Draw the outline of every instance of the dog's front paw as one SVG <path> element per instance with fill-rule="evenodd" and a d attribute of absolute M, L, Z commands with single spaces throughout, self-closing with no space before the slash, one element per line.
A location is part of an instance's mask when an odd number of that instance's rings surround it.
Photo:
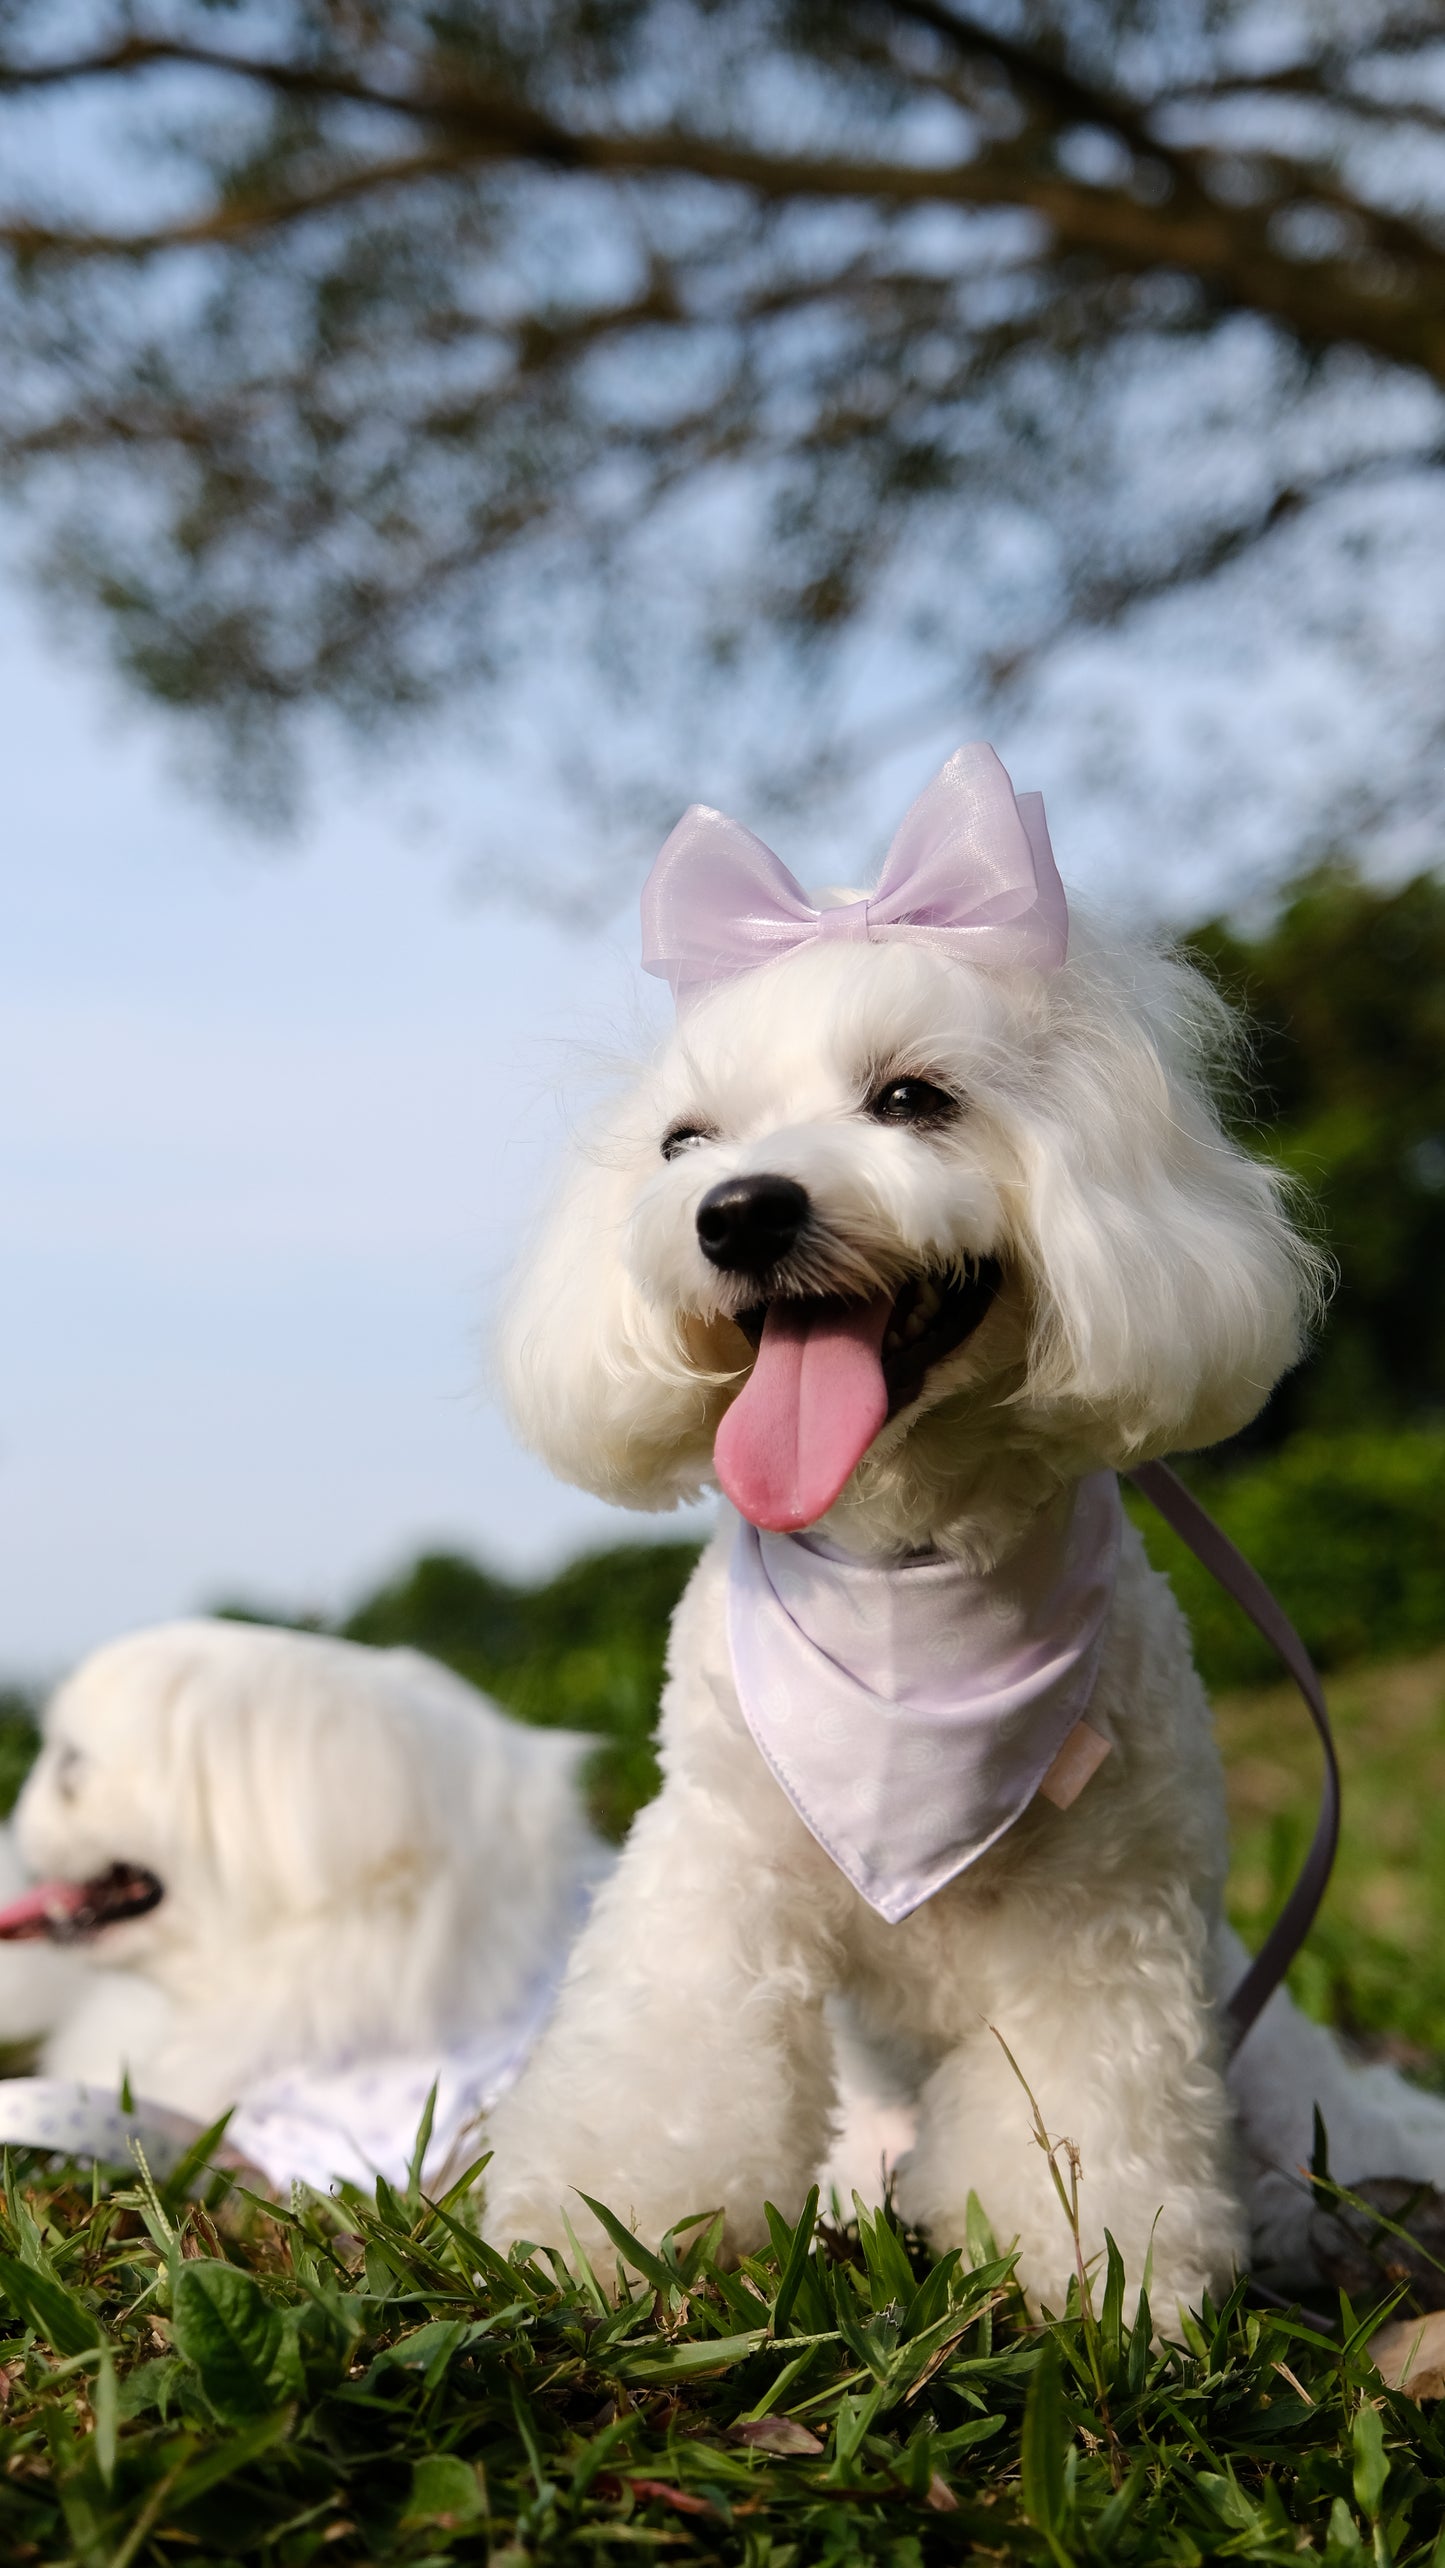
<path fill-rule="evenodd" d="M 1172 2261 L 1161 2264 L 1157 2255 L 1149 2269 L 1148 2297 L 1152 2339 L 1156 2343 L 1179 2336 L 1181 2311 L 1197 2313 L 1206 2294 L 1217 2304 L 1232 2286 L 1235 2273 L 1232 2261 L 1208 2269 L 1194 2261 Z M 1051 2250 L 1021 2254 L 1016 2277 L 1033 2315 L 1062 2314 L 1078 2281 L 1078 2266 L 1072 2252 Z M 1125 2319 L 1132 2322 L 1145 2270 L 1145 2263 L 1125 2258 Z M 1102 2253 L 1085 2258 L 1091 2298 L 1097 2312 L 1104 2281 Z"/>
<path fill-rule="evenodd" d="M 482 2229 L 487 2242 L 504 2254 L 519 2240 L 571 2257 L 575 2240 L 590 2258 L 595 2248 L 606 2249 L 606 2236 L 578 2193 L 560 2173 L 537 2171 L 510 2179 L 495 2167 L 488 2170 Z"/>
<path fill-rule="evenodd" d="M 616 2241 L 596 2218 L 574 2179 L 553 2168 L 530 2168 L 526 2173 L 494 2163 L 487 2176 L 482 2231 L 487 2243 L 505 2255 L 518 2241 L 556 2252 L 576 2273 L 579 2248 L 605 2286 L 609 2286 L 619 2259 Z M 624 2197 L 610 2205 L 623 2226 L 636 2232 L 645 2245 L 654 2249 L 669 2223 L 661 2216 L 649 2221 L 628 2200 Z"/>

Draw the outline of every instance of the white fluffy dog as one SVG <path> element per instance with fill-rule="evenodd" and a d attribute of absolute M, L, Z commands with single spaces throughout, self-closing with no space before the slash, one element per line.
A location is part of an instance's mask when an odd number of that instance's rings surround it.
<path fill-rule="evenodd" d="M 977 1635 L 1032 1545 L 1070 1575 L 1086 1505 L 1106 1509 L 1104 1474 L 1241 1428 L 1295 1357 L 1319 1287 L 1272 1171 L 1226 1136 L 1210 1094 L 1228 1014 L 1186 963 L 1076 927 L 1068 954 L 985 932 L 968 941 L 851 893 L 804 895 L 759 842 L 696 809 L 660 859 L 724 961 L 688 980 L 677 1030 L 582 1141 L 525 1276 L 503 1342 L 515 1417 L 526 1439 L 565 1478 L 638 1509 L 664 1509 L 722 1479 L 763 1537 L 728 1505 L 674 1621 L 661 1739 L 664 1786 L 637 1824 L 569 1963 L 557 2011 L 520 2082 L 491 2116 L 490 2235 L 565 2246 L 564 2207 L 585 2245 L 603 2246 L 579 2191 L 606 2201 L 652 2240 L 684 2215 L 723 2205 L 733 2252 L 764 2238 L 764 2202 L 794 2215 L 825 2152 L 833 2089 L 825 2006 L 841 1992 L 864 2027 L 909 2065 L 918 2137 L 900 2172 L 899 2206 L 941 2248 L 962 2237 L 976 2191 L 1030 2290 L 1057 2307 L 1075 2254 L 1002 2035 L 1039 2101 L 1045 2123 L 1082 2152 L 1084 2248 L 1112 2232 L 1136 2281 L 1152 2247 L 1156 2310 L 1194 2303 L 1230 2277 L 1249 2241 L 1246 2195 L 1267 2223 L 1256 2252 L 1298 2262 L 1309 2198 L 1294 2174 L 1323 2101 L 1339 2174 L 1445 2171 L 1445 2112 L 1385 2073 L 1359 2073 L 1278 1997 L 1245 2044 L 1228 2085 L 1218 2006 L 1243 1957 L 1221 1929 L 1224 1800 L 1207 1705 L 1169 1587 L 1126 1524 L 1115 1573 L 1106 1530 L 1090 1537 L 1108 1603 L 1084 1655 L 1085 1770 L 1053 1794 L 1033 1770 L 926 1897 L 867 1881 L 848 1846 L 848 1793 L 874 1752 L 815 1651 L 798 1681 L 822 1702 L 808 1743 L 784 1652 L 745 1709 L 740 1672 L 775 1607 L 756 1568 L 839 1597 L 919 1572 L 957 1580 Z M 960 753 L 932 793 L 961 783 L 996 816 L 1001 773 L 988 751 Z M 740 963 L 729 908 L 689 867 L 753 870 L 737 898 L 753 948 Z M 1019 806 L 1041 912 L 1056 891 L 1040 812 Z M 910 1711 L 907 1686 L 873 1686 L 880 1723 Z M 880 1767 L 873 1813 L 918 1809 Z"/>
<path fill-rule="evenodd" d="M 240 1624 L 197 1620 L 141 1631 L 98 1650 L 59 1691 L 46 1711 L 43 1747 L 16 1806 L 19 1854 L 41 1885 L 5 1910 L 6 1920 L 60 1931 L 71 1976 L 38 1984 L 38 2004 L 55 2021 L 41 2063 L 46 2074 L 113 2090 L 124 2071 L 136 2095 L 207 2121 L 281 2072 L 404 2058 L 426 2064 L 477 2038 L 531 2035 L 604 1854 L 587 1825 L 577 1775 L 590 1740 L 515 1723 L 456 1675 L 419 1654 Z"/>

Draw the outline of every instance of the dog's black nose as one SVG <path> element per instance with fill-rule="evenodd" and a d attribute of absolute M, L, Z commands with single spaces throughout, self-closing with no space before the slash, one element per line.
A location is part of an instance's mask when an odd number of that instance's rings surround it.
<path fill-rule="evenodd" d="M 704 1254 L 713 1265 L 727 1272 L 761 1276 L 784 1258 L 793 1247 L 810 1213 L 807 1191 L 795 1181 L 775 1174 L 736 1177 L 713 1186 L 701 1199 L 696 1216 L 697 1235 Z"/>

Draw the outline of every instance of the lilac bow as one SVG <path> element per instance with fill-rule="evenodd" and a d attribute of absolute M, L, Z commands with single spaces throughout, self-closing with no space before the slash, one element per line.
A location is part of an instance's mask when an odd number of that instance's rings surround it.
<path fill-rule="evenodd" d="M 776 855 L 746 827 L 706 805 L 692 805 L 667 838 L 643 890 L 643 968 L 668 980 L 679 1002 L 817 939 L 903 940 L 934 945 L 952 957 L 994 967 L 1020 965 L 1048 971 L 1062 965 L 1067 947 L 1067 905 L 1054 861 L 1040 793 L 1015 794 L 1006 771 L 992 748 L 978 742 L 959 748 L 908 811 L 889 849 L 873 895 L 819 910 Z"/>

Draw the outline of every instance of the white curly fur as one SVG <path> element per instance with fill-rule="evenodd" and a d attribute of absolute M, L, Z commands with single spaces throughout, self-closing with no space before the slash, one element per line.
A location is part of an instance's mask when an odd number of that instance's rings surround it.
<path fill-rule="evenodd" d="M 835 2093 L 825 2009 L 841 1995 L 917 2096 L 917 2139 L 899 2174 L 900 2207 L 942 2247 L 959 2241 L 974 2190 L 1041 2303 L 1062 2303 L 1074 2253 L 1002 2034 L 1037 2095 L 1048 2127 L 1080 2147 L 1085 2250 L 1112 2232 L 1136 2281 L 1152 2244 L 1156 2311 L 1223 2288 L 1250 2240 L 1264 2264 L 1299 2264 L 1310 2206 L 1298 2176 L 1318 2095 L 1331 2124 L 1336 2172 L 1445 2176 L 1445 2110 L 1382 2072 L 1362 2073 L 1279 1998 L 1225 2079 L 1216 2005 L 1240 1960 L 1219 1919 L 1227 1837 L 1210 1715 L 1173 1596 L 1129 1534 L 1090 1717 L 1114 1750 L 1072 1809 L 1035 1804 L 998 1847 L 901 1925 L 883 1925 L 812 1840 L 754 1748 L 733 1689 L 722 1611 L 732 1519 L 728 1509 L 675 1619 L 661 1729 L 663 1792 L 642 1814 L 575 1950 L 555 2016 L 521 2081 L 492 2117 L 489 2234 L 565 2247 L 564 2211 L 587 2246 L 604 2244 L 577 2194 L 603 2198 L 651 2240 L 683 2215 L 722 2204 L 734 2253 L 759 2243 L 765 2199 L 794 2214 L 827 2151 Z M 758 1291 L 702 1257 L 693 1218 L 702 1192 L 733 1173 L 780 1172 L 807 1188 L 814 1218 L 773 1290 L 857 1295 L 963 1258 L 998 1255 L 1006 1282 L 982 1326 L 875 1440 L 825 1523 L 852 1553 L 885 1558 L 929 1544 L 987 1570 L 1058 1487 L 1087 1470 L 1212 1443 L 1248 1421 L 1296 1354 L 1320 1293 L 1320 1261 L 1294 1232 L 1279 1175 L 1226 1137 L 1211 1097 L 1234 1031 L 1222 1003 L 1185 963 L 1075 927 L 1071 960 L 1057 975 L 990 974 L 919 946 L 822 941 L 719 989 L 696 1005 L 580 1144 L 504 1329 L 503 1368 L 520 1431 L 560 1475 L 636 1508 L 664 1509 L 710 1484 L 714 1434 L 752 1359 L 733 1317 Z M 884 1127 L 863 1110 L 880 1081 L 923 1076 L 964 1101 L 959 1117 L 933 1132 Z M 658 1145 L 678 1125 L 705 1135 L 665 1163 Z"/>
<path fill-rule="evenodd" d="M 118 1862 L 149 1868 L 165 1890 L 152 1912 L 114 1923 L 58 1958 L 35 1946 L 1 1947 L 0 2016 L 50 2025 L 45 2072 L 113 2089 L 125 2070 L 137 2094 L 209 2121 L 272 2071 L 299 2063 L 320 2071 L 358 2055 L 436 2051 L 510 2015 L 571 1933 L 580 1889 L 606 1861 L 585 1820 L 577 1772 L 589 1740 L 517 1724 L 451 1671 L 409 1649 L 379 1651 L 321 1636 L 198 1619 L 138 1631 L 90 1656 L 48 1705 L 42 1750 L 17 1803 L 14 1839 L 32 1874 L 84 1882 Z"/>

